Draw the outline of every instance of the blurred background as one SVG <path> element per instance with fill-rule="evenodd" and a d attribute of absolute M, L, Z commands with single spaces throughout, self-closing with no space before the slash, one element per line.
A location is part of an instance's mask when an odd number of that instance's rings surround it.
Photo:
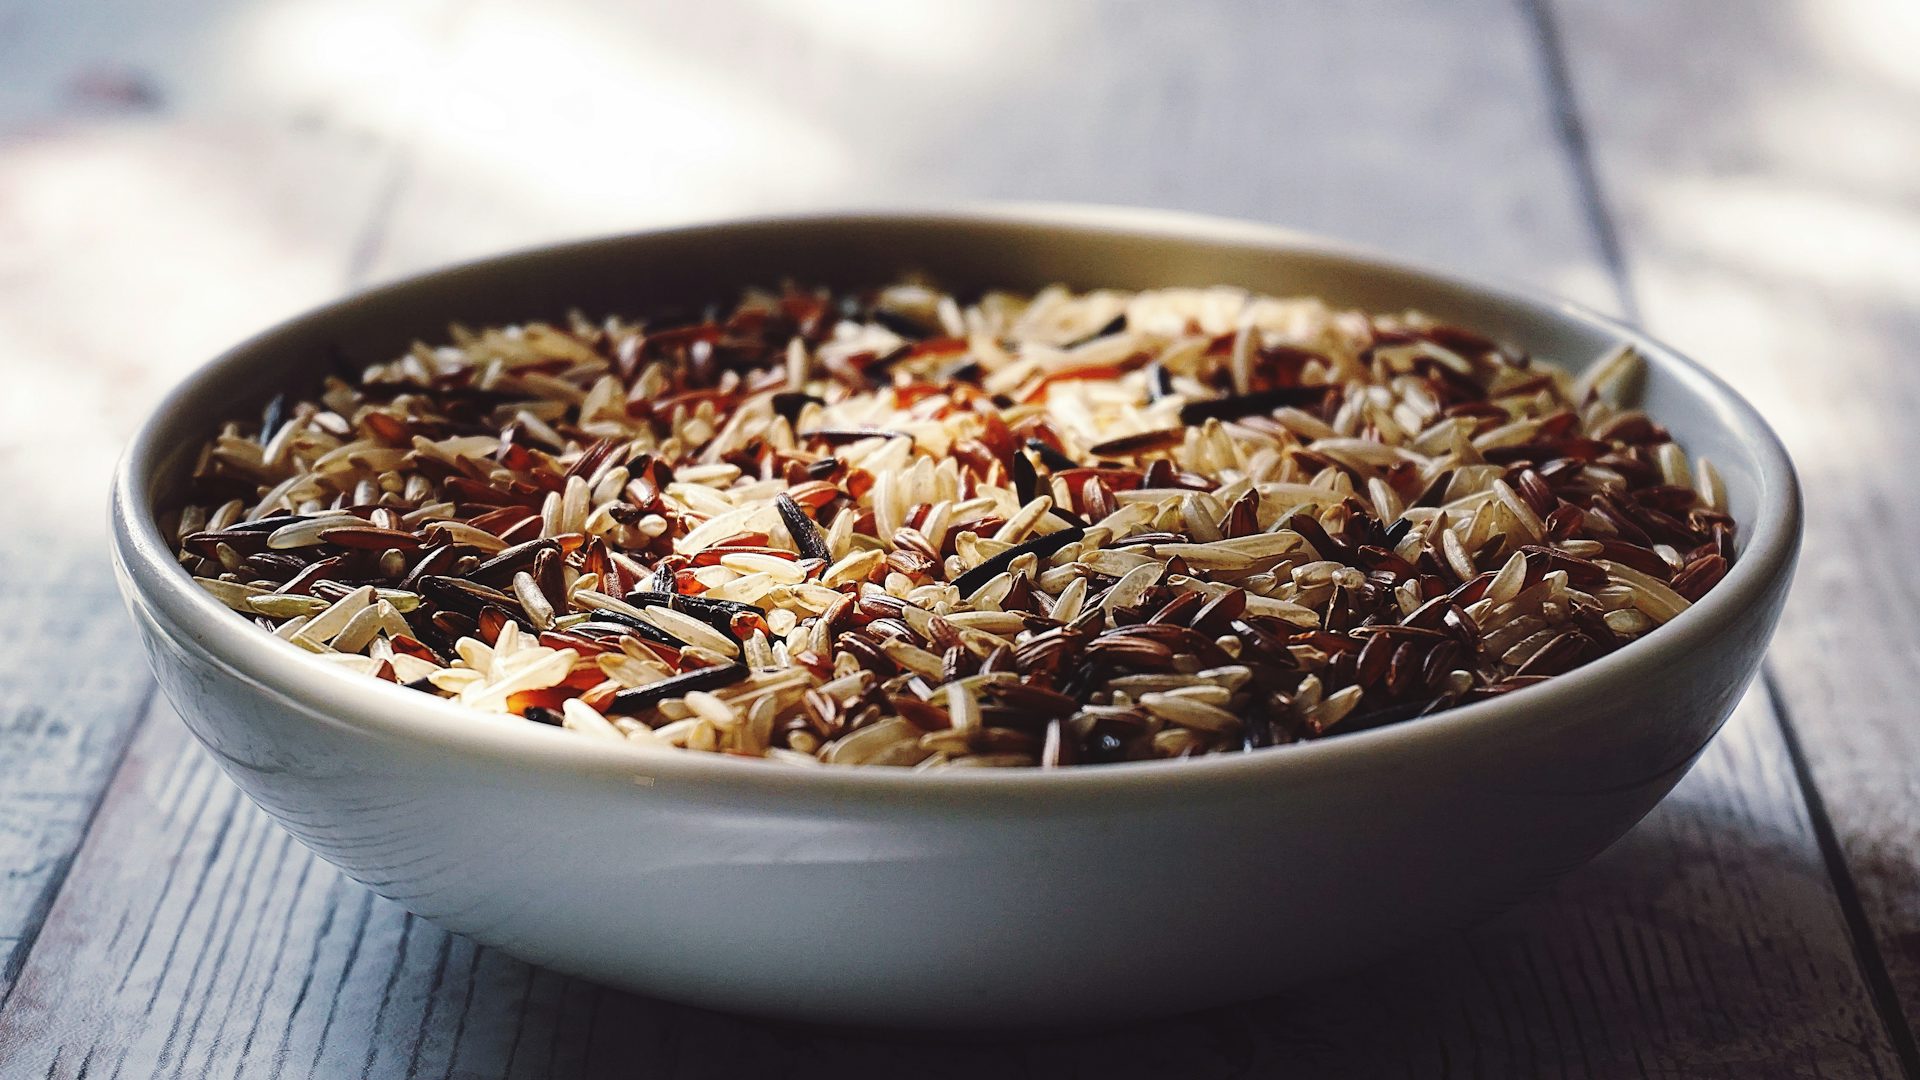
<path fill-rule="evenodd" d="M 1920 519 L 1908 463 L 1920 457 L 1913 347 L 1920 331 L 1920 5 L 1907 0 L 1511 0 L 1188 3 L 979 0 L 544 0 L 0 0 L 0 467 L 7 479 L 0 557 L 34 570 L 0 579 L 0 1005 L 17 977 L 91 1003 L 100 1040 L 162 1044 L 140 986 L 89 983 L 85 919 L 148 919 L 139 872 L 81 848 L 91 826 L 157 812 L 176 770 L 207 769 L 173 729 L 132 741 L 151 694 L 102 555 L 105 481 L 121 442 L 171 382 L 233 341 L 342 292 L 457 259 L 563 238 L 781 210 L 1009 199 L 1131 204 L 1225 214 L 1294 226 L 1565 295 L 1637 321 L 1718 370 L 1758 404 L 1788 439 L 1810 491 L 1808 554 L 1764 685 L 1675 796 L 1617 849 L 1538 905 L 1364 992 L 1412 1045 L 1520 1062 L 1662 1063 L 1686 1075 L 1791 1062 L 1848 1075 L 1919 1066 L 1910 1025 L 1920 1014 L 1920 741 L 1907 706 L 1920 655 L 1909 549 Z M 334 907 L 368 902 L 322 867 L 289 904 L 294 954 L 333 955 Z M 154 839 L 219 860 L 227 828 L 266 829 L 222 787 L 226 820 L 182 810 Z M 253 980 L 264 996 L 300 974 L 195 963 L 185 980 Z M 123 876 L 63 925 L 59 900 L 104 861 Z M 1234 1022 L 1187 1031 L 1237 1061 L 1266 1052 Z M 1454 1021 L 1493 1010 L 1506 1041 L 1428 1016 L 1434 999 L 1460 1002 Z M 1526 967 L 1580 974 L 1517 998 L 1506 990 Z M 1295 1001 L 1296 1015 L 1343 1018 L 1306 1038 L 1337 1041 L 1352 1013 Z M 27 957 L 50 910 L 73 948 Z M 39 1020 L 19 1021 L 21 997 L 0 1018 L 0 1050 Z M 413 925 L 384 903 L 358 916 L 363 929 Z M 159 936 L 194 932 L 191 904 Z M 1399 1054 L 1355 1033 L 1356 1051 Z"/>

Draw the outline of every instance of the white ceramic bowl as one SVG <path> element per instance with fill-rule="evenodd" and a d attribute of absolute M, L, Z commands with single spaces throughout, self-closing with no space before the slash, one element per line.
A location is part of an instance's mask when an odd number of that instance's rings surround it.
<path fill-rule="evenodd" d="M 133 440 L 114 482 L 113 542 L 120 583 L 167 697 L 240 787 L 320 856 L 411 911 L 535 962 L 660 997 L 730 1010 L 860 1025 L 967 1026 L 1098 1022 L 1237 1000 L 1375 958 L 1426 934 L 1475 922 L 1591 857 L 1637 822 L 1686 772 L 1751 680 L 1778 615 L 1799 543 L 1800 505 L 1792 468 L 1774 433 L 1729 387 L 1666 348 L 1595 314 L 1265 227 L 1133 210 L 1024 209 L 984 212 L 786 218 L 657 232 L 514 254 L 427 275 L 348 298 L 279 326 L 217 358 L 173 392 Z M 458 320 L 478 325 L 731 296 L 744 283 L 875 283 L 918 269 L 951 286 L 1234 284 L 1380 310 L 1416 308 L 1518 343 L 1545 359 L 1580 364 L 1624 338 L 1650 359 L 1643 404 L 1689 448 L 1719 464 L 1741 529 L 1741 558 L 1705 600 L 1643 640 L 1546 684 L 1413 722 L 1250 754 L 1042 771 L 800 770 L 715 755 L 652 755 L 527 722 L 486 720 L 446 701 L 337 670 L 259 631 L 203 593 L 176 564 L 154 520 L 206 434 L 283 387 L 310 388 L 333 357 L 382 359 Z"/>

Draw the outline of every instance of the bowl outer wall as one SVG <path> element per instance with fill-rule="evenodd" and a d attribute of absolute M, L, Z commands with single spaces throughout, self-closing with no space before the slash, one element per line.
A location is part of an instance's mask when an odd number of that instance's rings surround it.
<path fill-rule="evenodd" d="M 1141 212 L 1045 209 L 780 219 L 663 232 L 523 253 L 412 279 L 322 308 L 244 343 L 187 380 L 135 439 L 115 483 L 114 543 L 122 583 L 168 697 L 245 791 L 324 857 L 413 910 L 526 957 L 663 996 L 749 1011 L 844 1021 L 921 1024 L 1040 1022 L 1169 1011 L 1243 996 L 1369 957 L 1436 928 L 1468 923 L 1590 856 L 1629 827 L 1682 776 L 1750 680 L 1783 598 L 1799 536 L 1798 490 L 1779 442 L 1746 404 L 1693 364 L 1601 317 L 1258 226 Z M 1643 641 L 1547 685 L 1417 722 L 1257 755 L 1069 770 L 907 775 L 893 770 L 796 770 L 702 755 L 653 755 L 519 722 L 480 720 L 452 705 L 335 670 L 257 632 L 191 585 L 153 525 L 155 497 L 176 481 L 205 430 L 283 387 L 311 387 L 315 357 L 387 355 L 455 319 L 475 324 L 646 306 L 662 295 L 694 301 L 785 278 L 873 284 L 917 268 L 955 286 L 1234 284 L 1383 310 L 1417 307 L 1577 364 L 1622 338 L 1637 341 L 1652 363 L 1645 403 L 1688 446 L 1720 463 L 1745 534 L 1742 559 L 1706 601 Z"/>

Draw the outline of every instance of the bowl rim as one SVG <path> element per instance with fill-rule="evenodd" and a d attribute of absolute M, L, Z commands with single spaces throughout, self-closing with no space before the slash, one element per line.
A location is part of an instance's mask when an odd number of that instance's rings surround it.
<path fill-rule="evenodd" d="M 1705 367 L 1622 322 L 1569 301 L 1520 287 L 1491 283 L 1357 245 L 1283 227 L 1178 211 L 1047 203 L 972 203 L 922 208 L 806 212 L 726 219 L 532 247 L 451 264 L 352 292 L 269 327 L 202 364 L 171 388 L 130 439 L 115 469 L 110 504 L 113 557 L 126 601 L 159 611 L 221 668 L 346 727 L 451 752 L 509 761 L 513 767 L 701 785 L 715 789 L 822 795 L 925 797 L 936 791 L 1030 799 L 1037 794 L 1190 791 L 1197 785 L 1265 781 L 1294 769 L 1321 769 L 1523 723 L 1525 716 L 1567 708 L 1633 682 L 1635 672 L 1690 653 L 1735 623 L 1792 569 L 1801 533 L 1802 498 L 1795 470 L 1781 440 L 1751 404 Z M 1180 242 L 1222 242 L 1336 259 L 1360 269 L 1414 277 L 1542 318 L 1582 324 L 1629 343 L 1744 442 L 1758 463 L 1759 494 L 1742 556 L 1708 595 L 1670 622 L 1609 655 L 1537 685 L 1409 721 L 1256 752 L 1046 769 L 914 770 L 848 767 L 797 768 L 729 755 L 649 750 L 471 710 L 451 701 L 352 673 L 292 647 L 238 617 L 191 580 L 158 527 L 149 481 L 167 451 L 158 434 L 165 418 L 194 401 L 229 370 L 249 368 L 256 350 L 298 326 L 341 319 L 363 300 L 437 279 L 485 271 L 530 258 L 562 258 L 605 247 L 767 228 L 856 229 L 928 224 L 949 227 L 1037 227 Z"/>

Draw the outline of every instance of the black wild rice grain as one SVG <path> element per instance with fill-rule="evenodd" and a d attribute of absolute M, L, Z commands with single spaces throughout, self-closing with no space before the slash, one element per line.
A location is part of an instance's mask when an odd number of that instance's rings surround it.
<path fill-rule="evenodd" d="M 808 558 L 830 561 L 830 550 L 820 529 L 787 492 L 781 492 L 776 497 L 777 509 L 789 533 L 802 555 Z"/>
<path fill-rule="evenodd" d="M 744 679 L 748 673 L 746 666 L 737 662 L 693 670 L 643 687 L 620 691 L 613 696 L 606 711 L 616 715 L 640 712 L 663 701 L 695 691 L 709 691 L 721 688 Z"/>
<path fill-rule="evenodd" d="M 1032 538 L 987 559 L 954 580 L 953 584 L 963 594 L 970 594 L 1007 569 L 1016 558 L 1029 553 L 1045 557 L 1082 538 L 1085 530 L 1070 526 L 1056 532 Z"/>

